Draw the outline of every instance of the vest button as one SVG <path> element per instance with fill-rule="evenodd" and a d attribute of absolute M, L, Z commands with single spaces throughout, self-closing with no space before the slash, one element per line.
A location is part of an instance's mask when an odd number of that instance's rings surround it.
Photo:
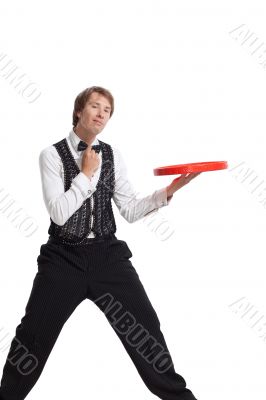
<path fill-rule="evenodd" d="M 91 190 L 88 190 L 88 194 L 92 193 L 91 192 Z"/>

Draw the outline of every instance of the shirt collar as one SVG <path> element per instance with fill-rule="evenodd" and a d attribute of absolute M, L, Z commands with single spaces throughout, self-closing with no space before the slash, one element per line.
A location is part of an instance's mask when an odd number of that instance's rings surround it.
<path fill-rule="evenodd" d="M 77 156 L 81 156 L 80 155 L 82 151 L 78 151 L 77 148 L 80 141 L 81 140 L 78 135 L 74 132 L 73 128 L 72 128 L 69 134 L 69 139 L 72 146 Z M 100 144 L 97 138 L 97 136 L 93 142 L 92 142 L 91 146 Z"/>

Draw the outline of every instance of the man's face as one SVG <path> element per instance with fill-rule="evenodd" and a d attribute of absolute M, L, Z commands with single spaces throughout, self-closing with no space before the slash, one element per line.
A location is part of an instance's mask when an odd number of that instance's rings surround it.
<path fill-rule="evenodd" d="M 76 112 L 79 119 L 77 126 L 78 127 L 83 129 L 94 134 L 97 134 L 101 132 L 110 118 L 111 105 L 107 98 L 101 94 L 94 91 L 91 95 L 84 108 L 81 112 Z"/>

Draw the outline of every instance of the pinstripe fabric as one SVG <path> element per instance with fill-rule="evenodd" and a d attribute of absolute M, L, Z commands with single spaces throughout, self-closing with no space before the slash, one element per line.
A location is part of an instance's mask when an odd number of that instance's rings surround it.
<path fill-rule="evenodd" d="M 168 400 L 196 400 L 191 391 L 186 387 L 186 383 L 183 377 L 175 372 L 173 363 L 160 327 L 159 319 L 148 297 L 137 273 L 130 260 L 132 253 L 126 242 L 113 235 L 110 239 L 100 241 L 94 240 L 90 244 L 75 246 L 59 244 L 50 240 L 41 246 L 39 255 L 37 259 L 38 267 L 24 315 L 16 329 L 3 370 L 0 391 L 0 400 L 23 400 L 36 383 L 40 376 L 51 351 L 64 325 L 79 304 L 84 300 L 88 299 L 94 302 L 101 312 L 105 313 L 107 320 L 111 325 L 134 364 L 141 378 L 149 390 L 161 399 Z M 50 397 L 53 398 L 52 387 Z"/>

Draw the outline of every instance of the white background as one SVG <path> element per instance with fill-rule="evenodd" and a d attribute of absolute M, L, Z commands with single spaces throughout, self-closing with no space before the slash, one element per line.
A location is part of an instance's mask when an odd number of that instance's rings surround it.
<path fill-rule="evenodd" d="M 153 168 L 164 165 L 201 161 L 227 160 L 230 169 L 202 174 L 175 193 L 170 205 L 159 210 L 160 218 L 165 219 L 174 233 L 165 241 L 142 220 L 129 225 L 114 206 L 118 238 L 126 240 L 133 254 L 131 261 L 138 272 L 157 314 L 177 372 L 185 378 L 188 386 L 199 400 L 261 399 L 265 397 L 266 341 L 261 337 L 265 332 L 265 242 L 266 208 L 263 203 L 264 193 L 258 195 L 266 185 L 265 140 L 266 117 L 265 112 L 266 71 L 259 57 L 231 31 L 245 23 L 243 30 L 253 32 L 258 44 L 266 41 L 265 1 L 140 1 L 77 1 L 73 2 L 2 2 L 0 9 L 0 53 L 6 54 L 36 85 L 41 94 L 35 102 L 28 102 L 2 74 L 0 78 L 1 124 L 0 191 L 5 193 L 34 220 L 38 229 L 29 238 L 13 224 L 1 207 L 0 332 L 1 345 L 9 343 L 24 312 L 37 268 L 37 258 L 41 244 L 47 241 L 50 220 L 42 198 L 38 159 L 41 150 L 68 135 L 71 128 L 74 99 L 79 92 L 92 85 L 104 86 L 111 91 L 115 99 L 115 113 L 99 138 L 119 148 L 126 159 L 130 179 L 141 197 L 169 184 L 176 176 L 153 176 Z M 27 398 L 42 400 L 49 398 L 114 399 L 154 399 L 154 395 L 147 389 L 121 343 L 104 316 L 93 303 L 86 301 L 79 306 L 65 325 L 48 360 L 42 375 Z M 262 316 L 261 321 L 254 327 L 243 314 L 230 305 L 242 298 L 257 313 L 252 322 Z M 246 171 L 253 171 L 261 188 L 251 194 L 251 185 L 236 173 L 241 162 Z M 7 349 L 0 351 L 1 370 L 5 363 Z"/>

